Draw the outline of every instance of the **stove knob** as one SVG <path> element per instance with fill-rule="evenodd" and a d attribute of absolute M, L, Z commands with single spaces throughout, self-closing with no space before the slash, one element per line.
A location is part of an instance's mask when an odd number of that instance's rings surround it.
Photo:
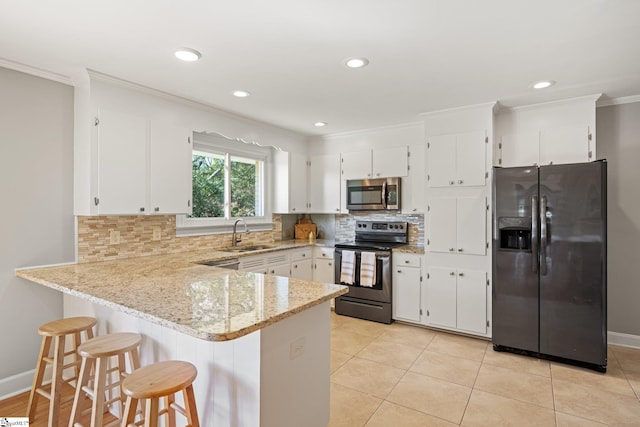
<path fill-rule="evenodd" d="M 402 230 L 403 229 L 403 225 L 401 225 L 398 227 Z"/>

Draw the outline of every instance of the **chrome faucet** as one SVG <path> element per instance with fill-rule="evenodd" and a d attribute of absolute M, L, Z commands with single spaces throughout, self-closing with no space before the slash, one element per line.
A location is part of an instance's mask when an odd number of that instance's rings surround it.
<path fill-rule="evenodd" d="M 244 230 L 246 234 L 250 234 L 250 231 L 246 222 L 243 218 L 238 218 L 235 222 L 233 226 L 232 243 L 232 247 L 236 247 L 238 243 L 242 241 L 242 238 L 237 236 L 237 225 L 241 220 L 244 224 Z"/>

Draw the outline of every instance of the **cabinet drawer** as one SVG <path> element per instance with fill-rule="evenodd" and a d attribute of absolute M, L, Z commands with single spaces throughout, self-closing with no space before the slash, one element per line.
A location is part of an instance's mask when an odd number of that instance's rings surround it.
<path fill-rule="evenodd" d="M 333 259 L 334 255 L 334 248 L 324 247 L 315 247 L 314 250 L 314 255 L 315 259 Z"/>
<path fill-rule="evenodd" d="M 312 248 L 307 248 L 309 249 L 298 250 L 292 251 L 290 257 L 291 255 L 291 262 L 309 259 L 312 259 Z"/>
<path fill-rule="evenodd" d="M 412 267 L 421 267 L 421 255 L 402 253 L 393 253 L 393 260 L 396 266 L 401 267 L 399 266 Z"/>

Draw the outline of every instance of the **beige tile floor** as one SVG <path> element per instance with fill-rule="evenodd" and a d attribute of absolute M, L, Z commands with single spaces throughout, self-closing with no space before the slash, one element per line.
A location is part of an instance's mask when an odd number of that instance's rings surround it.
<path fill-rule="evenodd" d="M 567 365 L 506 353 L 494 352 L 490 343 L 486 341 L 397 323 L 386 325 L 338 315 L 331 313 L 331 412 L 330 427 L 398 427 L 429 426 L 556 426 L 561 427 L 588 426 L 640 426 L 640 350 L 609 345 L 608 372 L 604 374 Z"/>

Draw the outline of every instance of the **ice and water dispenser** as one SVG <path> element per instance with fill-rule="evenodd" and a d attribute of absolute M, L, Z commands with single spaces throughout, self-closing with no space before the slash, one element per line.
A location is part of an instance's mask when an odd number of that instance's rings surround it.
<path fill-rule="evenodd" d="M 531 251 L 532 226 L 530 217 L 501 217 L 498 219 L 499 241 L 499 249 L 519 251 Z"/>

